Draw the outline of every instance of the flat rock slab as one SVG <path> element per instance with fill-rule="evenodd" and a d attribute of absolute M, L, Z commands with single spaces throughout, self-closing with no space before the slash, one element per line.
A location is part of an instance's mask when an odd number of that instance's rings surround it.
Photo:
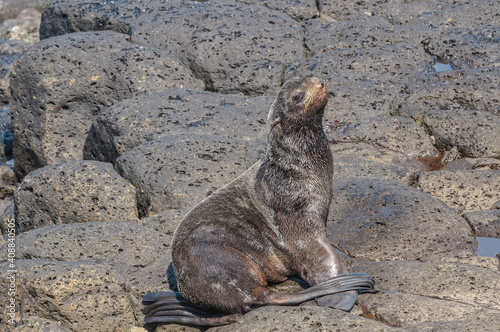
<path fill-rule="evenodd" d="M 165 210 L 192 207 L 210 194 L 236 178 L 257 161 L 258 157 L 256 153 L 246 153 L 247 141 L 232 139 L 215 135 L 176 135 L 161 138 L 141 145 L 129 151 L 116 160 L 115 167 L 121 175 L 138 188 L 139 217 L 151 216 Z M 262 141 L 260 151 L 265 154 L 266 142 Z"/>
<path fill-rule="evenodd" d="M 193 90 L 179 89 L 170 89 L 163 92 L 139 96 L 124 100 L 103 111 L 96 117 L 86 140 L 83 154 L 85 158 L 111 162 L 126 152 L 139 145 L 162 137 L 183 134 L 205 134 L 218 135 L 237 140 L 258 138 L 265 139 L 267 117 L 273 98 L 267 97 L 241 97 Z"/>
<path fill-rule="evenodd" d="M 16 174 L 21 177 L 37 168 L 73 159 L 82 159 L 84 142 L 95 115 L 118 100 L 141 94 L 158 92 L 174 87 L 183 87 L 203 90 L 204 84 L 199 80 L 195 79 L 191 72 L 177 59 L 157 49 L 136 45 L 129 42 L 127 35 L 109 31 L 76 33 L 44 40 L 32 47 L 23 55 L 12 69 L 11 89 L 12 93 L 11 109 L 13 120 Z"/>
<path fill-rule="evenodd" d="M 116 269 L 111 265 L 92 262 L 65 262 L 49 260 L 16 260 L 17 309 L 25 315 L 31 315 L 60 321 L 62 326 L 79 331 L 128 330 L 139 323 L 134 314 L 134 305 L 125 287 L 123 271 Z M 0 285 L 3 289 L 8 289 L 8 263 L 0 263 L 1 278 Z M 5 295 L 1 300 L 2 308 L 6 308 L 6 302 L 10 299 Z M 6 312 L 2 312 L 3 317 L 7 317 Z"/>
<path fill-rule="evenodd" d="M 401 261 L 388 261 L 384 262 L 359 263 L 353 266 L 353 271 L 363 271 L 373 276 L 376 282 L 376 288 L 383 291 L 376 294 L 363 295 L 358 298 L 360 306 L 368 310 L 369 314 L 395 325 L 409 325 L 413 323 L 428 321 L 438 321 L 467 320 L 472 318 L 487 319 L 497 316 L 500 305 L 500 301 L 496 295 L 500 289 L 500 280 L 498 276 L 498 271 L 466 264 L 437 262 Z"/>
<path fill-rule="evenodd" d="M 252 311 L 244 315 L 242 319 L 235 323 L 225 327 L 214 328 L 207 330 L 220 332 L 229 331 L 247 332 L 254 331 L 311 331 L 342 331 L 346 330 L 353 331 L 389 331 L 391 328 L 380 322 L 350 314 L 342 311 L 318 306 L 291 306 L 285 307 L 281 306 L 269 306 L 260 308 Z"/>
<path fill-rule="evenodd" d="M 442 150 L 448 150 L 456 146 L 463 156 L 471 158 L 500 158 L 500 116 L 488 111 L 468 110 L 431 110 L 425 114 L 423 121 L 430 132 L 436 139 L 437 146 Z"/>
<path fill-rule="evenodd" d="M 16 221 L 19 225 L 21 232 L 50 225 L 96 221 L 127 221 L 137 219 L 136 188 L 116 173 L 111 164 L 94 161 L 73 161 L 62 164 L 49 166 L 37 170 L 26 176 L 19 188 L 14 192 L 16 208 Z"/>
<path fill-rule="evenodd" d="M 356 121 L 343 123 L 342 125 L 332 125 L 330 130 L 327 130 L 327 137 L 334 141 L 340 142 L 344 141 L 353 142 L 363 142 L 390 150 L 401 153 L 410 157 L 435 157 L 440 154 L 433 145 L 430 137 L 425 132 L 414 120 L 408 117 L 390 117 L 367 118 Z"/>
<path fill-rule="evenodd" d="M 468 223 L 452 209 L 430 196 L 416 189 L 390 181 L 362 178 L 334 179 L 334 193 L 327 226 L 330 243 L 335 247 L 352 257 L 373 260 L 416 259 L 436 253 L 450 251 L 463 248 L 471 248 L 476 243 Z"/>
<path fill-rule="evenodd" d="M 418 189 L 440 200 L 448 206 L 453 208 L 461 214 L 469 211 L 490 209 L 494 203 L 500 200 L 500 171 L 494 170 L 466 170 L 462 171 L 448 171 L 424 172 L 420 174 L 418 182 Z"/>
<path fill-rule="evenodd" d="M 305 50 L 302 44 L 301 25 L 283 12 L 256 5 L 246 4 L 235 2 L 194 2 L 168 11 L 141 16 L 134 22 L 131 32 L 132 41 L 136 43 L 166 50 L 176 55 L 193 70 L 196 76 L 202 78 L 209 89 L 213 90 L 228 77 L 232 68 L 237 68 L 250 62 L 263 60 L 284 64 L 303 58 Z M 273 81 L 269 81 L 265 83 L 271 86 Z"/>
<path fill-rule="evenodd" d="M 476 236 L 487 237 L 493 237 L 500 238 L 500 209 L 493 209 L 491 210 L 484 210 L 467 212 L 463 214 L 463 216 L 471 226 Z"/>

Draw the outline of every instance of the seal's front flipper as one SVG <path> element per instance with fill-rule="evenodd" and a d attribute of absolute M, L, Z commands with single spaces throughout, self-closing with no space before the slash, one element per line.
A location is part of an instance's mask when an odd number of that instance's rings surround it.
<path fill-rule="evenodd" d="M 315 299 L 318 305 L 333 308 L 338 309 L 349 312 L 355 304 L 357 298 L 358 292 L 357 290 L 353 290 L 340 293 L 324 296 Z"/>

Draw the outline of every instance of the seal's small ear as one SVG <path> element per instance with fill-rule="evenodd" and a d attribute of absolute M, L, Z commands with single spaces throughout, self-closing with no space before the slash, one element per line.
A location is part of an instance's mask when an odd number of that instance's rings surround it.
<path fill-rule="evenodd" d="M 279 117 L 275 119 L 274 119 L 272 123 L 271 124 L 271 129 L 275 127 L 276 125 L 280 130 L 281 128 L 281 118 Z"/>

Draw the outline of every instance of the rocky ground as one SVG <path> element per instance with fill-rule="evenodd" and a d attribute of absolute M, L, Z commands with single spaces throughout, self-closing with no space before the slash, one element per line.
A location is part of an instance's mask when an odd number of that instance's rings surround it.
<path fill-rule="evenodd" d="M 170 239 L 182 216 L 196 203 L 243 172 L 264 154 L 266 143 L 266 116 L 273 98 L 283 81 L 293 76 L 312 75 L 325 79 L 331 92 L 324 123 L 334 157 L 334 195 L 328 223 L 329 239 L 352 271 L 364 271 L 374 276 L 379 293 L 361 295 L 351 314 L 306 303 L 295 307 L 265 307 L 246 314 L 239 323 L 209 331 L 496 331 L 500 325 L 500 288 L 499 257 L 476 256 L 477 237 L 500 238 L 500 19 L 497 0 L 459 1 L 443 0 L 343 1 L 288 0 L 284 1 L 92 0 L 20 1 L 0 0 L 0 21 L 0 91 L 0 188 L 0 244 L 0 329 L 16 331 L 143 331 L 141 296 L 148 292 L 169 289 Z M 18 227 L 14 250 L 8 234 L 14 230 L 13 219 Z M 198 330 L 174 325 L 156 331 Z M 13 279 L 18 287 L 14 298 L 7 293 Z M 22 4 L 19 9 L 3 9 L 5 3 Z M 12 297 L 16 312 L 10 315 Z"/>

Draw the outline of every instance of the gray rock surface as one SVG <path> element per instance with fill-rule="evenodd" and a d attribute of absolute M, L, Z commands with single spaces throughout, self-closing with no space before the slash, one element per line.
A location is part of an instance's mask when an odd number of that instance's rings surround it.
<path fill-rule="evenodd" d="M 23 55 L 12 70 L 13 76 L 11 81 L 12 95 L 11 107 L 15 140 L 14 144 L 16 172 L 20 177 L 37 168 L 74 159 L 82 159 L 84 142 L 95 115 L 101 110 L 119 100 L 136 95 L 161 91 L 174 87 L 203 88 L 203 83 L 195 79 L 189 71 L 176 59 L 166 55 L 162 51 L 132 44 L 127 40 L 127 36 L 113 32 L 98 32 L 76 33 L 42 41 Z"/>
<path fill-rule="evenodd" d="M 420 174 L 418 181 L 418 189 L 438 199 L 450 207 L 454 208 L 459 214 L 475 210 L 489 209 L 496 201 L 500 200 L 500 171 L 492 170 L 493 171 L 479 170 L 471 170 L 467 171 L 452 171 L 424 172 Z"/>
<path fill-rule="evenodd" d="M 258 159 L 247 154 L 245 147 L 246 141 L 226 138 L 221 136 L 211 135 L 177 135 L 166 137 L 140 145 L 126 153 L 116 160 L 115 167 L 119 174 L 137 187 L 138 197 L 139 217 L 151 216 L 165 210 L 192 207 L 211 193 L 228 183 L 244 172 L 249 167 L 255 163 Z"/>
<path fill-rule="evenodd" d="M 51 225 L 95 221 L 129 221 L 137 218 L 136 188 L 116 173 L 111 164 L 94 161 L 73 161 L 67 163 L 44 167 L 33 172 L 24 178 L 20 186 L 15 192 L 16 221 L 20 227 L 21 231 L 25 231 Z"/>
<path fill-rule="evenodd" d="M 261 138 L 265 140 L 267 115 L 274 98 L 262 97 L 251 98 L 226 95 L 200 91 L 181 89 L 170 89 L 164 92 L 140 96 L 124 100 L 103 111 L 96 117 L 86 140 L 83 154 L 85 158 L 111 162 L 133 148 L 143 143 L 167 136 L 183 134 L 213 134 L 236 140 Z"/>
<path fill-rule="evenodd" d="M 10 78 L 11 68 L 13 64 L 28 48 L 30 44 L 24 41 L 18 40 L 0 39 L 0 105 L 4 105 L 8 103 L 11 95 L 10 92 Z"/>
<path fill-rule="evenodd" d="M 493 210 L 488 210 L 472 211 L 464 213 L 463 216 L 471 226 L 476 236 L 487 237 L 493 237 L 500 238 L 500 209 L 491 209 Z"/>
<path fill-rule="evenodd" d="M 12 157 L 13 149 L 13 134 L 11 124 L 11 114 L 9 106 L 0 107 L 0 161 L 5 162 Z"/>
<path fill-rule="evenodd" d="M 166 50 L 176 55 L 193 70 L 196 76 L 203 79 L 209 90 L 215 89 L 219 82 L 224 81 L 231 72 L 231 68 L 236 68 L 251 62 L 263 60 L 285 64 L 302 58 L 304 54 L 304 49 L 302 45 L 302 34 L 300 24 L 283 12 L 277 11 L 256 5 L 249 5 L 236 2 L 204 2 L 186 5 L 169 11 L 140 16 L 134 23 L 131 33 L 131 40 L 136 43 Z M 232 89 L 238 89 L 236 84 Z"/>
<path fill-rule="evenodd" d="M 17 17 L 21 11 L 27 8 L 33 8 L 41 11 L 46 3 L 50 2 L 50 0 L 2 0 L 0 3 L 0 23 L 7 19 L 11 19 Z"/>
<path fill-rule="evenodd" d="M 430 196 L 416 189 L 393 182 L 373 179 L 334 179 L 334 193 L 328 220 L 328 237 L 332 245 L 352 257 L 361 258 L 372 261 L 387 260 L 400 260 L 417 259 L 432 254 L 466 248 L 471 248 L 476 243 L 469 225 L 452 209 Z"/>
<path fill-rule="evenodd" d="M 4 165 L 0 165 L 0 199 L 12 199 L 15 188 L 16 182 L 17 184 L 17 179 L 13 170 L 8 166 Z"/>
<path fill-rule="evenodd" d="M 363 271 L 373 276 L 380 292 L 376 294 L 363 295 L 358 298 L 358 304 L 371 315 L 392 325 L 399 326 L 408 326 L 417 322 L 434 321 L 446 322 L 455 321 L 469 321 L 471 317 L 477 317 L 481 320 L 497 320 L 500 304 L 494 294 L 500 287 L 497 271 L 466 264 L 454 263 L 406 261 L 394 262 L 379 262 L 363 263 L 353 266 L 353 271 Z"/>
<path fill-rule="evenodd" d="M 9 19 L 3 22 L 0 26 L 0 38 L 10 39 L 17 40 L 21 40 L 27 42 L 31 44 L 35 43 L 39 41 L 39 29 L 41 18 L 40 20 L 41 12 L 35 11 L 34 15 L 26 15 L 22 18 L 13 19 Z"/>
<path fill-rule="evenodd" d="M 472 110 L 431 110 L 425 114 L 423 121 L 424 123 L 436 140 L 436 145 L 442 150 L 447 150 L 456 146 L 463 156 L 471 158 L 478 158 L 482 157 L 491 158 L 500 158 L 500 115 L 496 115 L 492 112 Z"/>

